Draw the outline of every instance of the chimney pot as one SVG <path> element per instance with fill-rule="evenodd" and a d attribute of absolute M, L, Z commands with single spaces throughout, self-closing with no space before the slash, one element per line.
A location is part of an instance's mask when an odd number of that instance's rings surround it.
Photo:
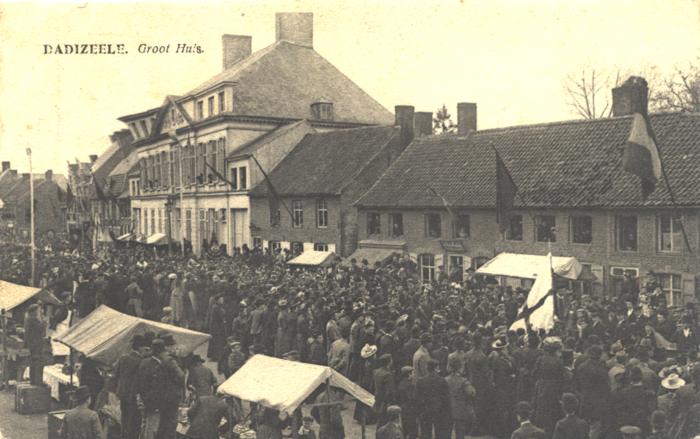
<path fill-rule="evenodd" d="M 9 161 L 2 161 L 2 172 L 4 172 L 10 169 L 11 165 L 11 162 Z"/>
<path fill-rule="evenodd" d="M 45 171 L 45 180 L 48 181 L 52 181 L 53 173 L 51 169 L 49 169 Z"/>
<path fill-rule="evenodd" d="M 395 125 L 400 126 L 400 138 L 401 146 L 404 147 L 411 143 L 414 137 L 414 107 L 409 105 L 397 105 L 395 108 Z"/>
<path fill-rule="evenodd" d="M 222 45 L 223 67 L 224 70 L 228 69 L 241 60 L 251 55 L 252 51 L 252 36 L 238 35 L 224 34 L 222 37 Z"/>
<path fill-rule="evenodd" d="M 457 115 L 458 135 L 465 135 L 472 131 L 476 131 L 477 127 L 477 103 L 471 103 L 463 102 L 457 104 Z"/>
<path fill-rule="evenodd" d="M 417 137 L 431 135 L 433 132 L 433 112 L 415 112 L 414 117 L 414 130 L 415 134 Z"/>
<path fill-rule="evenodd" d="M 89 154 L 89 159 L 91 164 L 93 164 L 97 161 L 98 157 L 98 155 L 94 154 L 90 155 Z"/>
<path fill-rule="evenodd" d="M 631 76 L 621 85 L 612 89 L 612 99 L 613 97 L 612 113 L 613 117 L 630 115 L 636 113 L 646 115 L 648 110 L 648 86 L 647 82 L 643 77 Z"/>
<path fill-rule="evenodd" d="M 276 13 L 276 41 L 285 40 L 298 45 L 309 47 L 313 47 L 313 13 Z"/>

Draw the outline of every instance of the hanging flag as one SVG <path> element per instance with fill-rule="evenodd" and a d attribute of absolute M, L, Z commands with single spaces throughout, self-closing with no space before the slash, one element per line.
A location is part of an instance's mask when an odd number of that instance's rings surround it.
<path fill-rule="evenodd" d="M 517 194 L 517 187 L 514 182 L 511 175 L 502 159 L 494 147 L 496 162 L 496 220 L 502 233 L 507 229 L 509 214 L 513 207 L 516 194 Z"/>
<path fill-rule="evenodd" d="M 549 331 L 554 326 L 555 306 L 555 293 L 551 260 L 552 256 L 550 252 L 547 256 L 547 262 L 540 267 L 535 281 L 528 295 L 526 302 L 521 309 L 517 320 L 511 325 L 510 329 L 515 331 L 520 328 L 527 330 L 528 326 L 534 330 L 544 329 Z"/>
<path fill-rule="evenodd" d="M 232 181 L 229 180 L 219 172 L 205 160 L 204 162 L 205 166 L 209 168 L 219 179 L 227 183 L 234 189 L 235 185 Z"/>
<path fill-rule="evenodd" d="M 650 123 L 647 117 L 638 113 L 634 113 L 630 135 L 624 150 L 622 161 L 624 170 L 638 176 L 642 179 L 642 196 L 644 200 L 655 188 L 658 180 L 662 178 L 662 168 L 659 151 L 656 144 Z"/>
<path fill-rule="evenodd" d="M 279 194 L 272 183 L 269 177 L 258 161 L 255 155 L 251 156 L 259 168 L 265 179 L 267 184 L 268 190 L 268 195 L 270 214 L 272 219 L 277 216 L 279 209 L 280 204 L 284 206 L 290 216 L 293 224 L 294 220 L 294 216 L 292 212 L 284 202 L 279 195 Z"/>
<path fill-rule="evenodd" d="M 98 199 L 103 202 L 107 202 L 108 200 L 107 196 L 104 194 L 103 190 L 97 181 L 97 180 L 93 173 L 91 171 L 93 185 L 94 185 L 96 193 Z"/>

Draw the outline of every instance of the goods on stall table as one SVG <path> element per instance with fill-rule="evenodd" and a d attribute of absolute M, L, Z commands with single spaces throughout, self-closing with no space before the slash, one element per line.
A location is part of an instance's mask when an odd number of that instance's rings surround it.
<path fill-rule="evenodd" d="M 234 437 L 237 437 L 241 439 L 256 439 L 256 432 L 249 428 L 251 427 L 247 424 L 239 424 L 235 425 L 233 429 Z"/>

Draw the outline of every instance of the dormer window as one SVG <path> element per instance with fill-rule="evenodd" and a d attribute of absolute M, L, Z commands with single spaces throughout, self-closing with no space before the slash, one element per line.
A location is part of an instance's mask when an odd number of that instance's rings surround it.
<path fill-rule="evenodd" d="M 129 124 L 129 126 L 135 138 L 140 138 L 139 130 L 138 129 L 136 123 L 133 122 Z"/>
<path fill-rule="evenodd" d="M 198 120 L 200 120 L 204 118 L 203 108 L 204 103 L 203 100 L 199 100 L 201 101 L 197 101 L 196 106 L 196 115 Z"/>
<path fill-rule="evenodd" d="M 222 113 L 226 111 L 225 108 L 225 91 L 224 93 L 223 91 L 218 93 L 218 101 L 219 113 Z"/>
<path fill-rule="evenodd" d="M 333 103 L 325 101 L 319 101 L 311 104 L 311 108 L 312 118 L 315 120 L 334 120 L 333 107 Z"/>
<path fill-rule="evenodd" d="M 148 134 L 148 128 L 145 120 L 141 120 L 140 122 L 142 131 L 144 136 L 147 136 Z"/>

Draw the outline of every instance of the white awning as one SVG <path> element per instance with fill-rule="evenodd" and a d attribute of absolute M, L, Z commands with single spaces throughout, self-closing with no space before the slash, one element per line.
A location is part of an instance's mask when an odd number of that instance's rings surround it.
<path fill-rule="evenodd" d="M 8 311 L 18 306 L 35 297 L 43 302 L 58 305 L 63 303 L 51 293 L 49 291 L 38 288 L 16 284 L 9 282 L 0 280 L 0 308 Z"/>
<path fill-rule="evenodd" d="M 476 274 L 481 274 L 522 278 L 535 279 L 543 264 L 547 264 L 547 256 L 509 253 L 504 252 L 490 260 L 476 270 Z M 568 279 L 577 280 L 582 271 L 582 266 L 575 257 L 552 257 L 552 267 L 554 274 Z"/>
<path fill-rule="evenodd" d="M 256 355 L 251 358 L 234 374 L 217 388 L 218 393 L 236 397 L 240 399 L 250 401 L 291 415 L 317 388 L 328 381 L 331 386 L 342 389 L 365 405 L 372 407 L 374 403 L 374 396 L 333 369 L 327 366 L 285 360 L 263 355 Z"/>
<path fill-rule="evenodd" d="M 118 237 L 117 238 L 118 241 L 129 241 L 133 240 L 134 236 L 134 234 L 132 233 L 127 233 Z"/>
<path fill-rule="evenodd" d="M 306 251 L 294 258 L 288 261 L 287 264 L 291 265 L 314 266 L 326 266 L 330 264 L 335 256 L 334 252 L 326 251 L 312 251 Z"/>
<path fill-rule="evenodd" d="M 155 233 L 151 235 L 146 239 L 145 243 L 151 245 L 159 245 L 166 244 L 167 242 L 167 235 L 163 233 Z"/>

